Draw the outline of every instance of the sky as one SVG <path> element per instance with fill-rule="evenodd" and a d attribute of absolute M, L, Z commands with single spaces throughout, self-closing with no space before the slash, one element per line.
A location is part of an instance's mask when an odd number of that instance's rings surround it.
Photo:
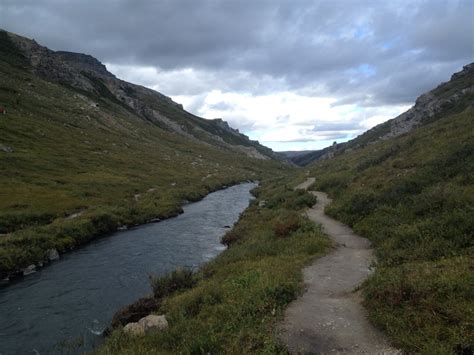
<path fill-rule="evenodd" d="M 26 36 L 54 50 L 65 50 L 90 54 L 102 61 L 112 73 L 122 79 L 154 89 L 183 104 L 185 109 L 204 118 L 223 118 L 233 127 L 277 151 L 319 149 L 336 142 L 347 141 L 375 125 L 395 117 L 412 106 L 419 95 L 437 86 L 474 59 L 474 0 L 385 1 L 373 0 L 221 0 L 100 0 L 0 0 L 0 28 Z"/>

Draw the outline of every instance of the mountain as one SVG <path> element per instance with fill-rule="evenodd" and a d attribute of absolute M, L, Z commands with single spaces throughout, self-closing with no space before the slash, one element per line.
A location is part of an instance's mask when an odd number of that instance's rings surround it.
<path fill-rule="evenodd" d="M 163 94 L 116 78 L 96 58 L 83 54 L 50 50 L 29 39 L 4 31 L 0 31 L 0 105 L 7 112 L 0 115 L 0 274 L 4 277 L 32 264 L 39 265 L 48 260 L 47 255 L 53 249 L 63 252 L 116 229 L 174 215 L 180 212 L 183 201 L 195 200 L 220 187 L 246 180 L 281 174 L 287 167 L 275 153 L 232 128 L 222 119 L 207 120 L 188 113 L 179 105 Z"/>
<path fill-rule="evenodd" d="M 20 53 L 24 56 L 31 66 L 33 73 L 46 80 L 70 87 L 90 100 L 89 105 L 109 104 L 113 103 L 134 114 L 168 131 L 222 148 L 237 151 L 259 159 L 277 158 L 278 156 L 269 149 L 252 140 L 231 127 L 221 119 L 207 120 L 191 114 L 183 109 L 182 105 L 174 102 L 168 97 L 153 90 L 118 79 L 107 70 L 105 66 L 92 56 L 84 54 L 60 51 L 53 51 L 38 44 L 34 41 L 11 33 L 3 32 L 3 37 L 7 36 Z"/>
<path fill-rule="evenodd" d="M 350 141 L 343 143 L 317 151 L 291 158 L 290 160 L 297 165 L 304 166 L 316 160 L 329 158 L 338 154 L 360 148 L 379 141 L 393 138 L 407 133 L 418 127 L 426 125 L 431 123 L 450 114 L 460 112 L 470 105 L 474 99 L 474 62 L 463 67 L 463 70 L 452 75 L 451 79 L 447 82 L 441 84 L 434 89 L 418 97 L 414 106 L 397 117 L 376 126 Z"/>
<path fill-rule="evenodd" d="M 369 238 L 373 243 L 378 258 L 374 275 L 361 287 L 370 319 L 390 336 L 395 345 L 408 353 L 468 354 L 473 353 L 472 322 L 474 318 L 473 277 L 474 262 L 474 65 L 470 64 L 445 83 L 419 98 L 413 108 L 394 119 L 376 127 L 350 142 L 327 151 L 325 159 L 318 159 L 304 169 L 317 178 L 315 188 L 329 193 L 334 200 L 325 212 L 350 225 L 359 234 Z"/>

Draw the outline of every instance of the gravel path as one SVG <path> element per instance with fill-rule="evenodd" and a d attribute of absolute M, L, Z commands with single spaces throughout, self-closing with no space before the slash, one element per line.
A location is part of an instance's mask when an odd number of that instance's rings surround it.
<path fill-rule="evenodd" d="M 285 318 L 280 327 L 280 340 L 287 345 L 290 353 L 331 354 L 399 354 L 398 350 L 391 348 L 386 339 L 367 320 L 365 310 L 362 306 L 360 296 L 352 291 L 371 273 L 370 265 L 374 257 L 368 240 L 357 235 L 347 226 L 325 215 L 324 209 L 331 201 L 324 192 L 312 192 L 318 199 L 316 205 L 307 211 L 308 217 L 315 222 L 321 224 L 325 233 L 337 243 L 337 248 L 327 255 L 318 259 L 311 265 L 303 269 L 306 292 L 298 299 L 291 303 L 285 313 Z M 301 184 L 297 188 L 306 189 L 314 182 L 314 178 L 310 178 Z"/>

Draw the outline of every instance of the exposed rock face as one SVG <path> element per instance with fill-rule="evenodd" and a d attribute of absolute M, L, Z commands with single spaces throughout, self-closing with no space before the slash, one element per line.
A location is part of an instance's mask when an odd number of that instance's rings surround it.
<path fill-rule="evenodd" d="M 397 117 L 391 121 L 390 131 L 379 139 L 386 139 L 398 136 L 410 131 L 424 122 L 453 107 L 460 101 L 469 96 L 474 94 L 474 63 L 464 66 L 462 71 L 453 74 L 450 81 L 442 84 L 433 90 L 420 96 L 413 107 L 406 112 Z M 465 80 L 465 86 L 457 88 L 449 87 Z"/>
<path fill-rule="evenodd" d="M 115 76 L 109 72 L 107 70 L 106 66 L 102 64 L 99 60 L 89 55 L 85 54 L 77 53 L 62 51 L 57 51 L 53 53 L 59 60 L 69 65 L 79 71 L 84 71 L 100 75 L 106 77 L 115 78 Z"/>
<path fill-rule="evenodd" d="M 233 128 L 229 126 L 228 122 L 225 121 L 220 118 L 217 118 L 212 120 L 216 125 L 218 127 L 232 134 L 237 135 L 237 136 L 241 134 L 238 129 L 233 129 Z"/>
<path fill-rule="evenodd" d="M 32 40 L 7 32 L 12 41 L 31 64 L 31 70 L 44 79 L 68 86 L 78 90 L 80 95 L 87 96 L 82 101 L 91 101 L 91 107 L 96 108 L 103 104 L 97 102 L 106 100 L 120 106 L 130 113 L 169 131 L 199 142 L 243 154 L 253 158 L 262 159 L 274 158 L 279 159 L 271 150 L 248 138 L 237 130 L 232 128 L 223 119 L 206 120 L 186 112 L 181 105 L 175 102 L 169 97 L 153 90 L 126 82 L 117 78 L 98 60 L 90 55 L 61 51 L 53 51 L 40 45 Z"/>

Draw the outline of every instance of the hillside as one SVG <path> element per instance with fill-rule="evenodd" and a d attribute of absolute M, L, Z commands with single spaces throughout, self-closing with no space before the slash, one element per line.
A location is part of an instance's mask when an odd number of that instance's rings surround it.
<path fill-rule="evenodd" d="M 21 267 L 46 262 L 47 251 L 54 248 L 62 252 L 123 226 L 133 225 L 179 213 L 183 201 L 197 199 L 217 188 L 248 179 L 259 179 L 286 169 L 271 150 L 249 139 L 220 120 L 205 120 L 187 112 L 169 98 L 152 90 L 117 79 L 96 59 L 87 55 L 65 52 L 54 52 L 28 39 L 0 30 L 0 106 L 6 107 L 6 114 L 0 116 L 0 248 L 0 278 L 10 275 Z"/>
<path fill-rule="evenodd" d="M 471 353 L 474 347 L 472 321 L 474 317 L 474 280 L 472 271 L 474 267 L 474 218 L 474 127 L 473 90 L 474 66 L 470 64 L 446 83 L 418 99 L 414 108 L 397 118 L 371 130 L 350 143 L 346 147 L 357 145 L 358 149 L 349 150 L 330 159 L 316 161 L 308 168 L 316 179 L 315 188 L 329 193 L 335 200 L 326 212 L 348 224 L 358 233 L 369 238 L 375 246 L 378 258 L 376 272 L 363 287 L 365 302 L 373 322 L 390 336 L 396 345 L 409 353 Z"/>
<path fill-rule="evenodd" d="M 449 81 L 441 84 L 434 89 L 418 97 L 415 104 L 412 108 L 395 118 L 378 125 L 367 131 L 361 135 L 345 143 L 341 143 L 334 146 L 311 152 L 293 157 L 290 160 L 297 165 L 304 166 L 309 164 L 314 161 L 321 159 L 325 159 L 354 149 L 358 149 L 382 140 L 386 140 L 392 138 L 408 133 L 414 129 L 431 123 L 449 115 L 461 112 L 469 106 L 474 99 L 474 62 L 465 66 L 462 71 L 453 74 Z"/>

